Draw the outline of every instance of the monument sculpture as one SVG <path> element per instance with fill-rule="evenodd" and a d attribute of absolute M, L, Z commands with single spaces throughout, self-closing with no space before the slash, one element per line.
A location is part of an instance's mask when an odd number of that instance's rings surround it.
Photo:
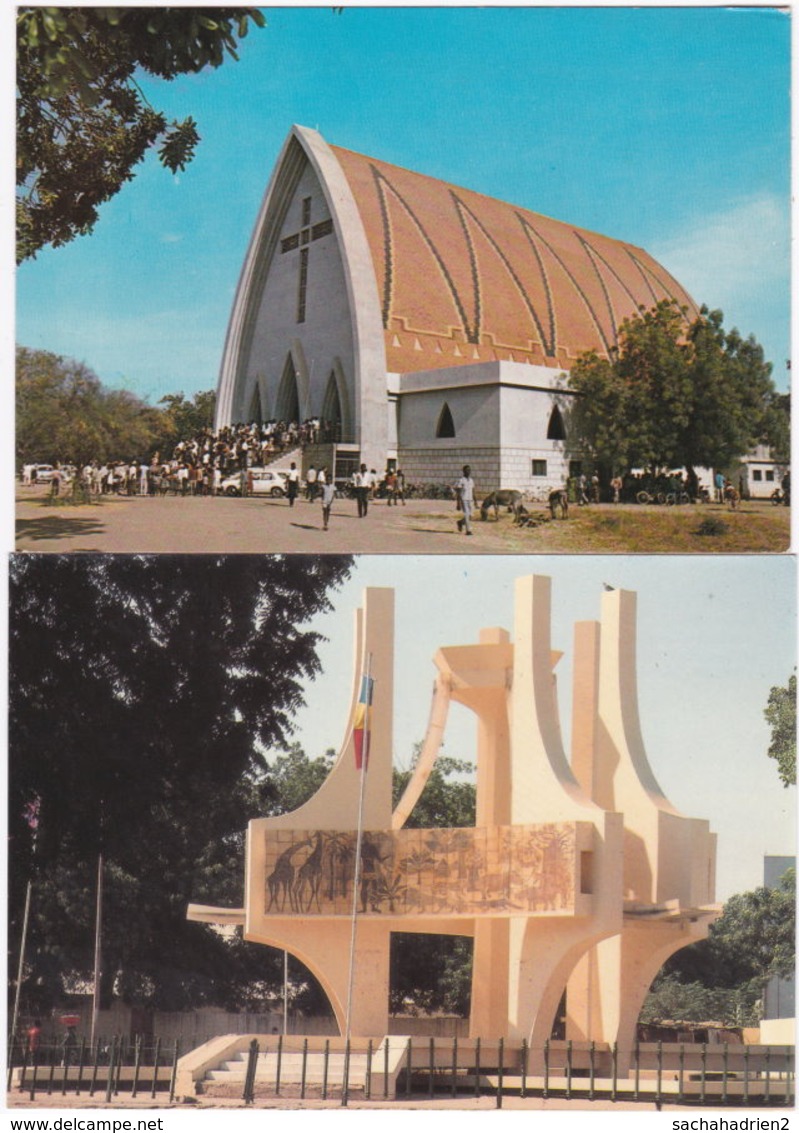
<path fill-rule="evenodd" d="M 291 814 L 250 821 L 247 836 L 245 904 L 241 911 L 189 906 L 190 920 L 242 924 L 245 938 L 292 952 L 313 972 L 326 992 L 342 1032 L 381 1038 L 388 1030 L 389 942 L 392 931 L 467 935 L 474 938 L 470 1034 L 529 1041 L 532 1058 L 548 1038 L 565 989 L 567 1038 L 619 1043 L 619 1050 L 630 1051 L 641 1006 L 654 976 L 670 954 L 704 936 L 719 907 L 714 905 L 715 839 L 706 821 L 682 816 L 662 794 L 645 754 L 638 714 L 636 679 L 636 594 L 618 589 L 603 592 L 600 622 L 577 622 L 574 638 L 571 760 L 563 749 L 554 672 L 561 656 L 550 645 L 550 579 L 535 575 L 517 580 L 513 635 L 501 628 L 483 629 L 476 644 L 441 647 L 434 658 L 436 674 L 427 734 L 412 776 L 400 803 L 392 810 L 393 590 L 369 588 L 356 615 L 354 676 L 350 720 L 338 759 L 318 793 Z M 477 800 L 475 828 L 417 830 L 404 826 L 436 761 L 451 700 L 471 708 L 477 720 Z M 363 680 L 367 658 L 374 691 L 368 709 L 368 750 L 362 750 Z M 354 977 L 349 974 L 352 913 L 358 914 Z M 356 875 L 356 831 L 360 828 L 360 864 Z"/>

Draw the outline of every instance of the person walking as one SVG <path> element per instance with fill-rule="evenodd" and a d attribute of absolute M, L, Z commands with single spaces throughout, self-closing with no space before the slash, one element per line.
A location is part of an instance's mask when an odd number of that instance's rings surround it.
<path fill-rule="evenodd" d="M 400 500 L 405 507 L 405 476 L 401 469 L 397 468 L 395 475 L 394 498 L 395 505 L 397 505 Z"/>
<path fill-rule="evenodd" d="M 384 481 L 385 489 L 387 500 L 387 506 L 391 506 L 396 503 L 395 493 L 396 477 L 394 470 L 388 467 L 385 472 Z"/>
<path fill-rule="evenodd" d="M 329 522 L 332 506 L 335 496 L 335 485 L 331 478 L 330 482 L 325 478 L 321 486 L 321 496 L 323 523 L 323 529 L 328 531 Z"/>
<path fill-rule="evenodd" d="M 353 475 L 353 483 L 356 497 L 358 513 L 358 517 L 362 518 L 367 515 L 368 507 L 368 499 L 371 486 L 371 477 L 365 464 L 361 464 L 359 470 Z"/>
<path fill-rule="evenodd" d="M 459 532 L 465 531 L 466 535 L 471 536 L 471 516 L 474 504 L 474 482 L 471 477 L 471 470 L 469 465 L 464 465 L 462 471 L 462 476 L 454 486 L 458 510 L 462 512 L 462 517 L 457 520 L 457 528 Z"/>
<path fill-rule="evenodd" d="M 290 508 L 294 506 L 294 502 L 297 496 L 299 488 L 299 471 L 297 470 L 295 462 L 291 462 L 290 468 L 287 477 L 287 489 L 289 504 Z"/>
<path fill-rule="evenodd" d="M 315 498 L 317 490 L 318 474 L 315 466 L 311 463 L 306 474 L 306 500 L 312 502 Z"/>

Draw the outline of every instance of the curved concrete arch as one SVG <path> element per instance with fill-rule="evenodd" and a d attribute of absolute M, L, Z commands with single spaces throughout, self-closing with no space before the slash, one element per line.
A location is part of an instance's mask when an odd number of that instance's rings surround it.
<path fill-rule="evenodd" d="M 620 1051 L 630 1051 L 634 1044 L 638 1018 L 648 992 L 661 967 L 671 956 L 685 947 L 706 937 L 709 925 L 707 920 L 680 918 L 668 924 L 643 922 L 632 925 L 626 918 L 620 946 L 620 979 L 622 984 L 617 1039 Z"/>
<path fill-rule="evenodd" d="M 318 958 L 313 953 L 313 938 L 310 936 L 306 944 L 298 943 L 296 930 L 289 936 L 272 933 L 261 933 L 250 935 L 249 940 L 290 954 L 307 968 L 318 982 L 327 997 L 339 1028 L 340 1034 L 344 1034 L 346 1022 L 346 987 L 343 994 L 329 975 L 330 968 L 326 953 Z"/>
<path fill-rule="evenodd" d="M 653 806 L 672 814 L 679 813 L 665 796 L 654 775 L 646 753 L 640 721 L 637 690 L 636 595 L 631 591 L 611 590 L 602 595 L 600 666 L 600 714 L 606 737 L 623 757 L 618 772 L 610 781 L 623 795 L 639 786 Z M 605 799 L 602 805 L 611 805 L 614 800 Z M 625 809 L 623 797 L 619 809 Z"/>
<path fill-rule="evenodd" d="M 404 825 L 421 795 L 428 780 L 441 747 L 449 709 L 451 691 L 448 682 L 440 676 L 435 681 L 428 724 L 419 757 L 407 786 L 392 815 L 392 829 L 401 829 Z"/>
<path fill-rule="evenodd" d="M 575 777 L 565 754 L 561 733 L 552 660 L 551 637 L 551 580 L 543 575 L 517 579 L 515 594 L 515 632 L 513 682 L 510 709 L 514 741 L 512 749 L 514 792 L 511 821 L 523 823 L 569 819 L 592 819 L 601 815 L 601 810 L 584 791 Z"/>
<path fill-rule="evenodd" d="M 387 444 L 386 381 L 386 355 L 381 306 L 371 253 L 360 213 L 348 181 L 334 153 L 318 132 L 294 125 L 291 135 L 298 140 L 317 175 L 335 226 L 345 275 L 354 347 L 354 387 L 355 431 L 360 440 L 362 460 L 369 466 L 382 462 Z"/>
<path fill-rule="evenodd" d="M 239 278 L 227 330 L 220 369 L 215 412 L 215 429 L 231 424 L 241 407 L 237 403 L 242 377 L 242 359 L 247 356 L 258 312 L 256 298 L 260 293 L 277 246 L 278 237 L 285 214 L 302 173 L 306 158 L 300 141 L 292 131 L 285 142 L 262 201 Z"/>

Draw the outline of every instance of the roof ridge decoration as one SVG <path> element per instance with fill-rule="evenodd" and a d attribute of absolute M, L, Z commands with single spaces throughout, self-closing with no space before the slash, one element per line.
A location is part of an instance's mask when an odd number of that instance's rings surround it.
<path fill-rule="evenodd" d="M 699 308 L 672 275 L 644 250 L 628 242 L 564 222 L 438 178 L 336 146 L 330 146 L 351 186 L 370 243 L 381 300 L 384 332 L 393 332 L 397 320 L 425 339 L 464 341 L 473 347 L 488 349 L 489 339 L 506 342 L 506 348 L 537 364 L 566 366 L 581 353 L 594 348 L 608 355 L 617 343 L 619 325 L 641 307 L 669 297 L 695 311 Z M 394 356 L 390 365 L 402 368 L 402 359 Z M 401 353 L 411 346 L 391 347 Z"/>
<path fill-rule="evenodd" d="M 395 185 L 370 161 L 370 167 L 376 184 L 383 223 L 383 241 L 386 267 L 383 291 L 383 328 L 388 329 L 391 312 L 394 274 L 393 269 L 394 260 L 391 223 L 384 185 L 389 187 L 392 193 L 418 230 L 419 234 L 433 256 L 440 269 L 462 321 L 462 327 L 468 342 L 477 344 L 479 318 L 471 328 L 458 290 L 437 248 L 413 209 Z"/>

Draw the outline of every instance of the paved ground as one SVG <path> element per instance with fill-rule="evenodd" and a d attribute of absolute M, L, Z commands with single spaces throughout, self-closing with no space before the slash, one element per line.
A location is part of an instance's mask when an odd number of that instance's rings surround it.
<path fill-rule="evenodd" d="M 47 488 L 17 488 L 16 550 L 33 552 L 250 553 L 301 552 L 447 554 L 508 553 L 495 524 L 477 521 L 473 538 L 456 532 L 454 503 L 412 500 L 405 506 L 389 507 L 383 500 L 370 504 L 367 518 L 358 519 L 355 500 L 336 500 L 328 532 L 323 531 L 321 505 L 300 500 L 291 509 L 286 500 L 243 499 L 222 497 L 104 498 L 98 505 L 77 506 L 49 506 Z M 529 539 L 520 543 L 519 550 L 530 550 Z M 503 531 L 511 519 L 502 522 Z"/>

